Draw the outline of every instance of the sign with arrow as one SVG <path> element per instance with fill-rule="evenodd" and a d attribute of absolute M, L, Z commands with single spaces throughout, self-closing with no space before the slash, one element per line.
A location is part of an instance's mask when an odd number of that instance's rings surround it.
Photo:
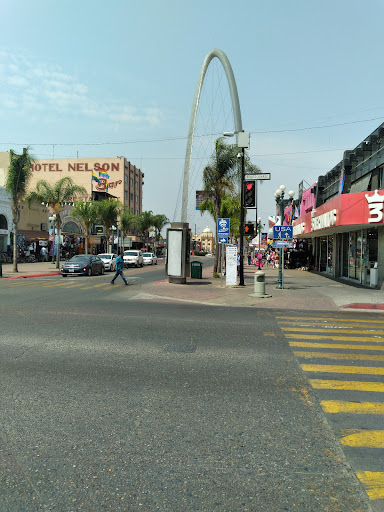
<path fill-rule="evenodd" d="M 218 239 L 220 245 L 221 244 L 227 244 L 228 242 L 228 237 L 223 237 Z"/>

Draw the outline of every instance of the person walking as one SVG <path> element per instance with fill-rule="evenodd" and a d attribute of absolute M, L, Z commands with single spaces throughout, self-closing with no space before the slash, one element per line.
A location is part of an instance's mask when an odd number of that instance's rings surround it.
<path fill-rule="evenodd" d="M 130 284 L 126 280 L 123 273 L 124 263 L 123 256 L 123 252 L 120 252 L 119 256 L 116 258 L 115 267 L 116 272 L 111 282 L 112 286 L 113 285 L 116 278 L 120 275 L 126 285 Z"/>
<path fill-rule="evenodd" d="M 42 246 L 40 251 L 41 259 L 42 257 L 42 262 L 46 262 L 47 260 L 47 254 L 48 252 L 46 247 L 44 246 Z"/>

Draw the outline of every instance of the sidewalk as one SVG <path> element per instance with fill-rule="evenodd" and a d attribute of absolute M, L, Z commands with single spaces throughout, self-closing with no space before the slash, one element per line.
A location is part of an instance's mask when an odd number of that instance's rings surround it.
<path fill-rule="evenodd" d="M 164 272 L 164 279 L 157 283 L 143 284 L 137 298 L 142 299 L 171 300 L 192 303 L 227 306 L 287 309 L 309 311 L 323 310 L 364 311 L 369 312 L 384 313 L 384 291 L 360 287 L 348 282 L 340 282 L 327 278 L 322 275 L 304 271 L 283 269 L 283 289 L 277 289 L 278 270 L 268 267 L 262 268 L 265 275 L 265 291 L 271 298 L 257 298 L 250 296 L 254 291 L 254 276 L 257 269 L 253 266 L 244 265 L 246 287 L 225 287 L 225 278 L 221 287 L 221 278 L 212 278 L 212 266 L 205 265 L 203 258 L 203 279 L 188 279 L 186 285 L 176 284 L 170 284 Z M 60 275 L 53 262 L 22 263 L 18 265 L 19 273 L 14 273 L 12 264 L 2 264 L 3 279 L 0 278 L 0 285 L 6 279 L 16 279 Z"/>

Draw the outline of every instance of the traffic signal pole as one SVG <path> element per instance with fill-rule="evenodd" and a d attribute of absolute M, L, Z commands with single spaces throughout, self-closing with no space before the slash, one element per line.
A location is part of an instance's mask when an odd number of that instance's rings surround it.
<path fill-rule="evenodd" d="M 245 150 L 243 146 L 242 149 L 241 176 L 241 198 L 240 221 L 240 255 L 239 278 L 239 286 L 245 286 L 244 279 L 244 256 L 243 252 L 244 240 L 244 187 L 245 165 Z"/>

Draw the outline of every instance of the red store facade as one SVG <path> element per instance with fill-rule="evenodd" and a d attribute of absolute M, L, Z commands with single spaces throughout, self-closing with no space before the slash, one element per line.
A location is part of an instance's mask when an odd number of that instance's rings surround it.
<path fill-rule="evenodd" d="M 381 288 L 384 282 L 384 216 L 383 212 L 384 200 L 384 190 L 376 190 L 374 191 L 342 194 L 300 217 L 293 222 L 295 239 L 310 239 L 312 247 L 313 265 L 318 271 L 323 272 L 331 277 L 348 279 L 363 285 Z"/>

